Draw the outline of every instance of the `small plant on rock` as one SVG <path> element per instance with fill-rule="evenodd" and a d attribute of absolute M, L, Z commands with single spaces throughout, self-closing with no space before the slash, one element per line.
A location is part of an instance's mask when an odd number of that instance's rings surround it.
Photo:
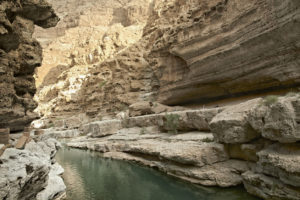
<path fill-rule="evenodd" d="M 54 128 L 54 126 L 55 126 L 53 122 L 50 122 L 48 125 L 49 128 Z"/>
<path fill-rule="evenodd" d="M 297 95 L 297 93 L 295 92 L 288 92 L 286 95 L 286 96 L 291 97 L 293 97 Z"/>
<path fill-rule="evenodd" d="M 129 117 L 125 116 L 127 117 L 123 118 L 122 122 L 120 123 L 122 123 L 122 127 L 127 128 L 129 128 Z"/>
<path fill-rule="evenodd" d="M 107 81 L 101 81 L 99 85 L 99 87 L 100 89 L 106 85 Z"/>
<path fill-rule="evenodd" d="M 274 95 L 271 95 L 264 97 L 263 101 L 263 105 L 268 106 L 270 106 L 277 102 L 278 102 L 278 96 Z"/>
<path fill-rule="evenodd" d="M 96 120 L 102 121 L 103 117 L 102 115 L 98 115 L 96 118 L 98 119 Z"/>
<path fill-rule="evenodd" d="M 180 116 L 177 114 L 167 114 L 165 115 L 166 123 L 165 121 L 165 126 L 169 133 L 173 133 L 177 134 L 178 132 L 178 128 Z"/>
<path fill-rule="evenodd" d="M 205 138 L 201 141 L 208 143 L 214 142 L 214 139 L 212 138 L 207 138 L 209 137 Z"/>
<path fill-rule="evenodd" d="M 124 104 L 121 104 L 120 106 L 120 110 L 123 111 L 129 110 L 128 109 L 128 105 Z"/>
<path fill-rule="evenodd" d="M 146 128 L 144 126 L 140 131 L 141 136 L 142 135 L 146 134 Z"/>

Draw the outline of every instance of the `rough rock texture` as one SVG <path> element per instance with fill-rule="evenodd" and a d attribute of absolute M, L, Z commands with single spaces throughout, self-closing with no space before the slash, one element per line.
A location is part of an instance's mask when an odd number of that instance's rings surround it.
<path fill-rule="evenodd" d="M 137 162 L 149 166 L 154 167 L 169 174 L 191 182 L 209 186 L 216 186 L 227 187 L 237 185 L 242 183 L 241 174 L 249 169 L 249 165 L 245 162 L 231 159 L 230 160 L 225 150 L 223 145 L 212 142 L 212 135 L 208 133 L 196 132 L 191 132 L 180 135 L 174 135 L 166 133 L 151 132 L 146 128 L 137 128 L 133 129 L 124 129 L 111 136 L 108 136 L 101 139 L 81 139 L 68 143 L 69 146 L 78 148 L 89 149 L 101 152 L 107 157 Z"/>
<path fill-rule="evenodd" d="M 151 34 L 151 41 L 147 47 L 151 49 L 151 60 L 155 60 L 152 67 L 156 67 L 160 86 L 158 100 L 166 104 L 179 104 L 198 101 L 205 101 L 250 93 L 255 93 L 265 90 L 287 87 L 292 87 L 300 84 L 299 52 L 300 42 L 300 27 L 299 23 L 300 13 L 300 2 L 296 0 L 277 1 L 269 0 L 258 0 L 252 1 L 242 0 L 189 0 L 185 1 L 177 0 L 158 2 L 159 8 L 154 10 L 144 32 L 144 38 Z"/>
<path fill-rule="evenodd" d="M 300 184 L 299 171 L 300 162 L 299 143 L 299 106 L 300 94 L 293 94 L 283 97 L 268 97 L 256 99 L 234 106 L 228 107 L 214 117 L 210 123 L 210 127 L 214 134 L 216 140 L 226 144 L 231 158 L 254 161 L 256 165 L 252 170 L 243 174 L 243 181 L 247 191 L 264 199 L 299 199 Z"/>
<path fill-rule="evenodd" d="M 261 135 L 265 138 L 283 143 L 291 143 L 300 141 L 299 111 L 300 103 L 299 95 L 293 95 L 295 96 L 279 97 L 274 97 L 274 102 L 270 105 L 268 105 L 268 97 L 251 100 L 241 104 L 228 107 L 213 119 L 210 123 L 210 128 L 219 142 L 228 143 L 245 143 L 257 138 Z"/>
<path fill-rule="evenodd" d="M 133 117 L 128 117 L 118 120 L 106 120 L 82 125 L 80 130 L 83 136 L 69 141 L 68 146 L 102 152 L 104 157 L 113 158 L 136 162 L 145 165 L 156 168 L 170 175 L 201 185 L 226 187 L 238 185 L 243 183 L 248 192 L 252 194 L 268 200 L 286 199 L 299 200 L 300 182 L 300 150 L 299 141 L 296 137 L 298 133 L 299 109 L 298 105 L 300 94 L 296 93 L 274 98 L 271 102 L 269 97 L 253 99 L 237 105 L 210 109 L 179 111 Z M 279 111 L 279 114 L 269 114 Z M 271 130 L 274 136 L 270 137 Z"/>
<path fill-rule="evenodd" d="M 49 45 L 57 38 L 66 35 L 69 29 L 80 27 L 86 27 L 107 26 L 118 23 L 125 27 L 135 24 L 145 23 L 148 16 L 149 5 L 148 5 L 150 1 L 146 0 L 114 0 L 110 1 L 102 0 L 96 0 L 92 1 L 84 0 L 48 0 L 48 2 L 52 4 L 53 8 L 61 19 L 57 26 L 46 30 L 42 29 L 38 27 L 37 28 L 34 34 L 38 39 L 41 43 L 43 47 L 47 47 Z"/>
<path fill-rule="evenodd" d="M 91 134 L 92 137 L 101 137 L 114 134 L 116 132 L 121 128 L 121 121 L 119 120 L 109 120 L 107 121 L 93 122 L 85 125 L 84 124 L 82 128 L 83 134 Z"/>
<path fill-rule="evenodd" d="M 299 188 L 292 187 L 288 185 L 283 184 L 282 182 L 275 178 L 270 177 L 262 174 L 256 174 L 250 171 L 247 172 L 243 174 L 244 185 L 248 192 L 252 194 L 268 200 L 282 200 L 280 199 L 296 200 L 300 199 L 299 190 Z"/>
<path fill-rule="evenodd" d="M 51 163 L 42 155 L 33 153 L 28 151 L 16 150 L 17 149 L 8 148 L 1 157 L 2 163 L 0 167 L 1 175 L 1 193 L 0 198 L 3 199 L 15 200 L 16 199 L 34 199 L 37 193 L 39 193 L 47 184 L 48 178 L 48 174 L 50 170 Z"/>
<path fill-rule="evenodd" d="M 48 139 L 46 140 L 39 140 L 37 143 L 32 140 L 27 144 L 24 150 L 18 150 L 14 148 L 7 148 L 2 156 L 0 156 L 0 199 L 15 200 L 22 200 L 33 199 L 48 200 L 53 199 L 54 196 L 63 193 L 65 189 L 65 185 L 59 175 L 63 172 L 61 168 L 53 159 L 54 156 L 60 145 L 55 139 Z M 51 188 L 59 187 L 59 189 L 53 189 L 49 191 L 49 187 Z M 53 179 L 56 180 L 61 179 L 57 182 L 53 183 Z"/>
<path fill-rule="evenodd" d="M 180 111 L 142 116 L 125 118 L 121 120 L 106 120 L 82 125 L 81 130 L 82 134 L 87 136 L 77 138 L 68 143 L 69 146 L 78 148 L 89 149 L 101 152 L 107 157 L 132 161 L 156 168 L 169 174 L 191 182 L 209 186 L 216 186 L 227 187 L 237 185 L 242 183 L 242 179 L 241 174 L 249 170 L 252 165 L 246 162 L 229 158 L 229 155 L 225 145 L 213 142 L 213 137 L 212 133 L 202 131 L 209 130 L 208 124 L 214 116 L 221 112 L 221 108 L 215 109 L 211 109 Z M 170 132 L 166 129 L 167 115 L 171 115 L 178 116 L 178 131 L 182 134 L 177 134 Z"/>
<path fill-rule="evenodd" d="M 263 119 L 263 123 L 255 123 L 254 121 L 253 127 L 258 128 L 259 131 L 262 132 L 262 136 L 271 140 L 278 141 L 282 143 L 291 143 L 295 142 L 300 141 L 300 120 L 299 116 L 300 106 L 300 101 L 299 96 L 291 96 L 287 98 L 279 98 L 277 102 L 272 105 L 264 114 L 262 107 L 257 111 L 253 111 L 254 118 L 260 115 Z"/>
<path fill-rule="evenodd" d="M 35 84 L 33 76 L 35 68 L 41 65 L 42 59 L 42 49 L 37 40 L 33 39 L 32 36 L 35 24 L 44 28 L 55 26 L 59 20 L 50 5 L 44 0 L 35 1 L 31 0 L 11 1 L 0 1 L 0 127 L 5 128 L 9 127 L 11 131 L 21 130 L 33 120 L 37 117 L 33 112 L 33 111 L 37 105 L 33 100 L 33 96 L 35 93 Z"/>
<path fill-rule="evenodd" d="M 300 187 L 300 148 L 299 144 L 286 144 L 284 145 L 277 143 L 263 150 L 258 153 L 259 159 L 258 166 L 258 170 L 267 175 L 273 176 L 278 178 L 284 183 L 296 187 Z"/>
<path fill-rule="evenodd" d="M 166 1 L 162 0 L 141 2 L 137 0 L 120 3 L 116 1 L 111 1 L 101 4 L 86 3 L 82 0 L 73 5 L 65 1 L 52 1 L 61 14 L 65 10 L 68 14 L 72 8 L 77 17 L 71 20 L 72 15 L 64 16 L 59 29 L 54 29 L 53 38 L 62 35 L 62 37 L 53 40 L 44 51 L 47 57 L 37 77 L 40 88 L 36 98 L 39 103 L 38 113 L 45 115 L 51 115 L 81 112 L 93 117 L 97 117 L 116 113 L 127 109 L 129 105 L 141 101 L 155 101 L 169 105 L 175 105 L 208 102 L 214 100 L 299 86 L 300 75 L 299 60 L 299 1 L 295 0 L 278 1 L 268 0 L 256 0 L 252 1 L 242 0 L 174 0 Z M 102 6 L 110 9 L 105 13 L 94 14 Z M 103 14 L 107 20 L 98 20 L 98 16 Z M 132 18 L 127 17 L 127 13 L 132 13 Z M 121 18 L 129 22 L 124 23 Z M 44 34 L 40 34 L 41 41 Z M 63 30 L 60 35 L 58 30 Z M 121 10 L 125 10 L 125 16 Z M 138 19 L 135 23 L 132 19 Z M 74 9 L 75 4 L 78 8 Z"/>
<path fill-rule="evenodd" d="M 91 120 L 88 116 L 83 113 L 78 113 L 80 114 L 75 114 L 71 116 L 68 117 L 56 116 L 49 118 L 41 118 L 32 122 L 31 125 L 34 128 L 39 129 L 43 129 L 55 127 L 59 127 L 61 129 L 75 129 L 79 128 L 81 124 L 89 123 Z"/>
<path fill-rule="evenodd" d="M 42 67 L 37 70 L 36 75 L 37 86 L 39 87 L 36 99 L 39 103 L 38 112 L 43 115 L 50 115 L 54 113 L 59 113 L 64 115 L 76 113 L 86 113 L 91 116 L 98 115 L 100 111 L 105 114 L 106 112 L 113 113 L 118 110 L 124 110 L 146 91 L 150 92 L 151 88 L 149 82 L 151 82 L 150 69 L 146 69 L 146 62 L 143 56 L 143 51 L 136 47 L 124 54 L 120 53 L 135 43 L 141 38 L 143 29 L 147 19 L 151 1 L 149 0 L 114 0 L 110 1 L 102 0 L 91 1 L 81 0 L 70 0 L 66 1 L 60 0 L 52 2 L 62 20 L 57 27 L 51 29 L 50 32 L 38 30 L 35 32 L 38 39 L 45 44 L 43 51 L 45 56 Z M 116 54 L 122 54 L 117 57 Z"/>
<path fill-rule="evenodd" d="M 46 130 L 45 130 L 41 137 L 44 139 L 49 138 L 57 138 L 55 139 L 64 138 L 72 138 L 77 137 L 81 134 L 80 133 L 78 129 L 59 130 L 52 129 L 48 129 Z"/>
<path fill-rule="evenodd" d="M 153 114 L 157 114 L 165 112 L 172 112 L 176 111 L 185 110 L 185 109 L 186 108 L 177 106 L 173 107 L 168 106 L 155 102 L 144 101 L 140 101 L 132 104 L 129 106 L 129 116 L 133 117 L 136 116 L 146 115 Z"/>
<path fill-rule="evenodd" d="M 251 110 L 255 109 L 256 107 L 260 106 L 261 99 L 254 99 L 241 104 L 229 107 L 223 111 L 215 117 L 213 119 L 210 123 L 210 127 L 217 141 L 224 143 L 245 143 L 259 137 L 260 133 L 253 129 L 250 124 L 248 119 L 250 114 L 251 114 Z"/>
<path fill-rule="evenodd" d="M 64 171 L 64 170 L 60 165 L 56 163 L 57 164 L 52 165 L 50 170 L 49 175 L 48 184 L 46 188 L 38 194 L 36 199 L 38 200 L 53 199 L 59 194 L 64 193 L 66 189 L 66 187 L 63 180 L 60 175 L 62 175 Z"/>

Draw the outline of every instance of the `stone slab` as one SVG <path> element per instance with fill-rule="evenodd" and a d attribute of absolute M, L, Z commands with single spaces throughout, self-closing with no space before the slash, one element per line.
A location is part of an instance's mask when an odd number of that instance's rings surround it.
<path fill-rule="evenodd" d="M 21 136 L 18 140 L 16 146 L 15 144 L 15 148 L 20 149 L 24 149 L 25 146 L 27 142 L 28 138 L 29 137 L 22 135 L 24 136 Z"/>

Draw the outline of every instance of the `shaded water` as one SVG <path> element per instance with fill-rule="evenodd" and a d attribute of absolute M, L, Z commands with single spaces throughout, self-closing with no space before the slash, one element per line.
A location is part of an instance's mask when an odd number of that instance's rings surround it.
<path fill-rule="evenodd" d="M 66 170 L 63 176 L 67 189 L 68 200 L 257 200 L 257 198 L 251 196 L 241 187 L 226 189 L 216 188 L 200 187 L 183 182 L 175 178 L 163 174 L 155 170 L 126 162 L 102 158 L 99 153 L 74 149 L 63 148 L 57 154 L 56 159 L 63 167 Z"/>

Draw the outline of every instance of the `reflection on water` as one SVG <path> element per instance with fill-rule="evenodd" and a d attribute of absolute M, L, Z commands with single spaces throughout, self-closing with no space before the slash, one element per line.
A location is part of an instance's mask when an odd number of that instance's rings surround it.
<path fill-rule="evenodd" d="M 227 189 L 200 187 L 180 181 L 174 178 L 165 175 L 155 170 L 122 161 L 118 161 L 109 159 L 101 158 L 99 153 L 73 149 L 63 148 L 58 153 L 56 157 L 57 161 L 62 165 L 65 170 L 63 177 L 67 186 L 67 190 L 68 200 L 258 200 L 246 193 L 242 187 Z"/>

